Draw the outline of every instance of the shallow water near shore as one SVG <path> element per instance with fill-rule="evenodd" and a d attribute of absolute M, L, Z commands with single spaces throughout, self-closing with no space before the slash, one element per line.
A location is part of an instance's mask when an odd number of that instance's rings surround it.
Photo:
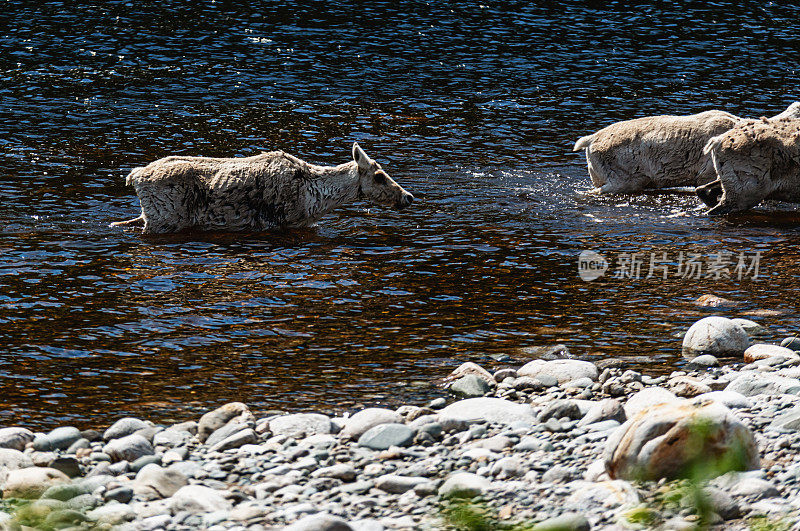
<path fill-rule="evenodd" d="M 273 2 L 232 12 L 220 4 L 171 3 L 169 7 L 113 3 L 81 7 L 57 3 L 8 6 L 0 63 L 0 425 L 98 427 L 124 415 L 179 421 L 227 401 L 242 400 L 254 408 L 336 411 L 357 405 L 425 400 L 437 392 L 431 383 L 465 360 L 499 368 L 492 354 L 527 360 L 524 347 L 562 342 L 583 359 L 631 356 L 631 367 L 657 374 L 681 367 L 680 336 L 695 319 L 712 314 L 692 302 L 710 292 L 741 303 L 726 315 L 750 317 L 767 327 L 766 342 L 798 332 L 796 298 L 800 212 L 790 205 L 770 205 L 732 219 L 707 219 L 694 196 L 592 197 L 583 158 L 570 150 L 576 138 L 618 120 L 659 113 L 688 113 L 718 107 L 743 116 L 773 115 L 800 98 L 797 64 L 800 7 L 771 5 L 744 7 L 728 1 L 700 7 L 666 3 L 626 11 L 624 4 L 571 3 L 536 7 L 527 3 L 422 5 L 374 2 L 362 7 L 334 1 L 312 8 Z M 316 228 L 276 234 L 187 234 L 149 238 L 107 224 L 138 215 L 138 201 L 123 179 L 130 169 L 169 154 L 241 157 L 278 148 L 320 165 L 346 162 L 354 139 L 418 200 L 401 214 L 358 202 L 325 217 Z M 578 254 L 591 249 L 609 261 L 606 275 L 589 283 L 578 276 Z M 700 279 L 680 277 L 690 256 L 703 267 Z"/>

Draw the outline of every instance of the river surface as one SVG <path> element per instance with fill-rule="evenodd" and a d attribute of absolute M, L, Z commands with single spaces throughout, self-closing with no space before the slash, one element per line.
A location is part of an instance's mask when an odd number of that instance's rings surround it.
<path fill-rule="evenodd" d="M 682 367 L 680 336 L 695 319 L 714 313 L 693 303 L 708 292 L 740 302 L 725 315 L 750 317 L 767 327 L 767 342 L 800 330 L 797 314 L 800 215 L 791 205 L 769 205 L 732 219 L 709 219 L 689 195 L 592 197 L 582 154 L 570 152 L 576 139 L 618 120 L 653 114 L 687 114 L 715 107 L 752 117 L 776 114 L 800 97 L 800 7 L 763 2 L 666 2 L 636 4 L 621 2 L 255 2 L 236 8 L 225 2 L 7 2 L 0 15 L 0 371 L 0 425 L 99 427 L 125 415 L 181 421 L 228 401 L 242 400 L 258 411 L 274 409 L 334 412 L 364 404 L 420 403 L 439 392 L 433 383 L 465 360 L 493 368 L 529 360 L 525 347 L 563 343 L 580 359 L 623 357 L 636 369 L 659 373 Z M 418 200 L 402 214 L 359 202 L 327 215 L 315 228 L 270 234 L 185 234 L 152 238 L 107 224 L 138 215 L 138 199 L 123 183 L 129 170 L 169 154 L 243 157 L 279 148 L 317 164 L 347 163 L 355 140 Z M 589 249 L 608 261 L 606 275 L 589 283 L 578 275 L 578 254 Z"/>

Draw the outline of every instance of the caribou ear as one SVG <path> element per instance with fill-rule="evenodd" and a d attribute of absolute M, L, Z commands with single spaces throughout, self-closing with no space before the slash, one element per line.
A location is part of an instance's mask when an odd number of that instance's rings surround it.
<path fill-rule="evenodd" d="M 358 144 L 354 142 L 352 150 L 353 158 L 360 168 L 366 169 L 370 167 L 371 160 L 363 150 Z"/>

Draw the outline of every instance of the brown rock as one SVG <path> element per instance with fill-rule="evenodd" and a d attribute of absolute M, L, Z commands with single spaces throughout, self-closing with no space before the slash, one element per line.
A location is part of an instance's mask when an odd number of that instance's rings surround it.
<path fill-rule="evenodd" d="M 695 304 L 702 307 L 728 307 L 735 306 L 737 303 L 731 300 L 727 299 L 711 294 L 704 294 L 696 299 Z"/>
<path fill-rule="evenodd" d="M 492 385 L 496 383 L 492 374 L 480 366 L 472 362 L 465 362 L 449 374 L 443 381 L 447 384 L 465 376 L 471 374 L 479 377 Z"/>
<path fill-rule="evenodd" d="M 609 438 L 603 457 L 608 474 L 612 479 L 645 480 L 671 479 L 686 476 L 695 466 L 702 465 L 707 472 L 713 475 L 720 475 L 731 470 L 751 470 L 759 467 L 758 451 L 752 431 L 726 407 L 716 402 L 708 402 L 695 405 L 685 401 L 678 403 L 656 405 L 642 410 L 617 429 Z"/>
<path fill-rule="evenodd" d="M 197 435 L 202 443 L 216 430 L 226 425 L 230 421 L 235 420 L 242 424 L 246 424 L 253 423 L 255 419 L 247 406 L 240 402 L 233 402 L 224 405 L 214 410 L 203 415 L 198 422 L 198 428 Z"/>

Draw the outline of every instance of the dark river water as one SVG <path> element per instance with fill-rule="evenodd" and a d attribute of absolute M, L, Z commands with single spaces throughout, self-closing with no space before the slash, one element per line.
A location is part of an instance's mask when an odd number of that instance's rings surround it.
<path fill-rule="evenodd" d="M 241 400 L 258 409 L 339 411 L 360 404 L 418 403 L 440 393 L 432 383 L 466 360 L 497 368 L 495 356 L 506 353 L 517 366 L 528 359 L 524 347 L 563 342 L 581 358 L 627 357 L 633 367 L 655 373 L 681 368 L 680 335 L 693 321 L 709 313 L 692 302 L 710 292 L 741 303 L 726 315 L 750 317 L 767 327 L 769 341 L 800 330 L 797 314 L 800 214 L 788 205 L 769 205 L 733 219 L 709 219 L 691 195 L 592 198 L 583 157 L 570 151 L 576 139 L 620 119 L 719 108 L 744 116 L 774 115 L 800 97 L 800 8 L 769 2 L 556 2 L 248 2 L 244 8 L 206 0 L 195 2 L 4 2 L 0 24 L 0 425 L 98 427 L 124 415 L 182 421 L 223 402 Z M 130 169 L 167 155 L 247 156 L 278 148 L 320 165 L 346 163 L 355 140 L 419 201 L 401 214 L 358 202 L 327 216 L 315 228 L 272 234 L 189 234 L 144 238 L 134 230 L 108 227 L 109 222 L 137 216 L 139 200 L 123 180 Z M 603 254 L 609 264 L 605 277 L 586 283 L 578 274 L 578 254 L 587 249 Z"/>

